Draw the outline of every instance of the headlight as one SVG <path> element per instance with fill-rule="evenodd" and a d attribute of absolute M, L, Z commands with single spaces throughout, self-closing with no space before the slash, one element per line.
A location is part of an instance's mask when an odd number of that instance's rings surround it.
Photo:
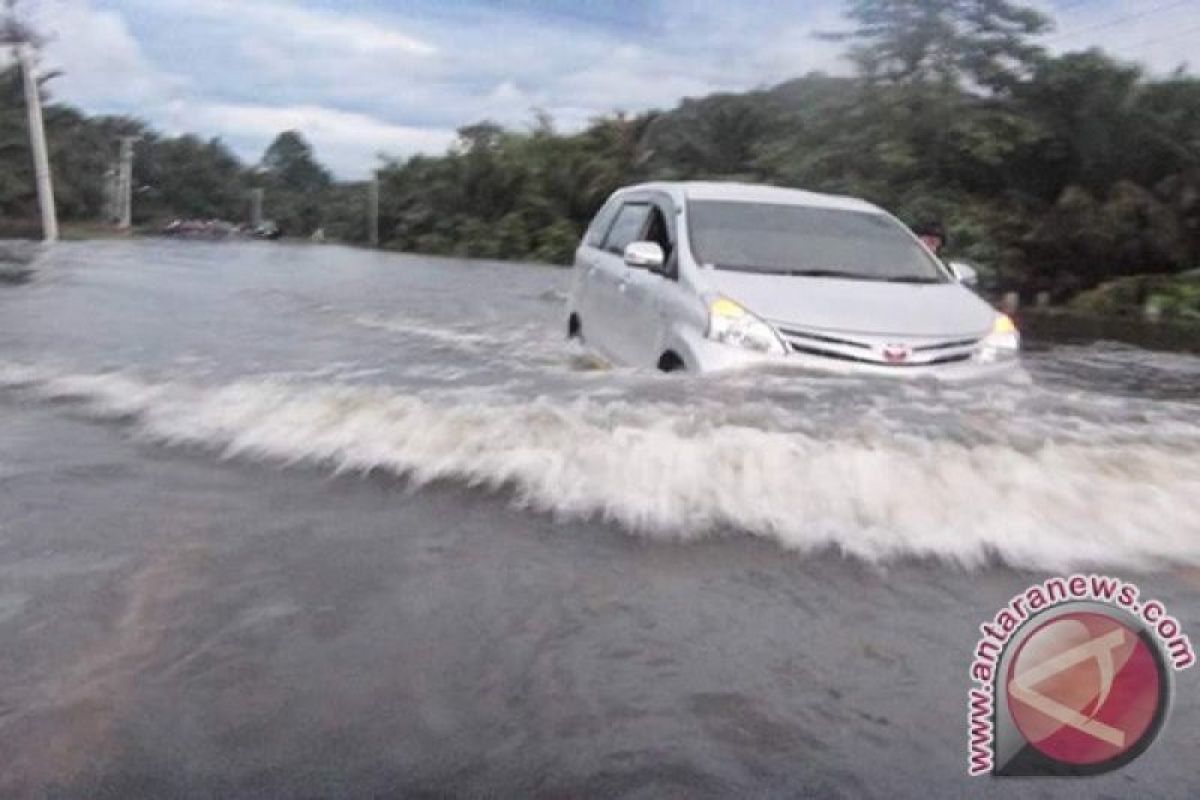
<path fill-rule="evenodd" d="M 763 353 L 781 355 L 786 352 L 783 344 L 770 326 L 737 303 L 725 297 L 718 296 L 711 299 L 709 303 L 709 320 L 707 334 L 708 338 L 725 344 Z"/>
<path fill-rule="evenodd" d="M 1006 314 L 998 313 L 994 321 L 992 331 L 983 341 L 977 356 L 978 360 L 984 362 L 991 362 L 1015 357 L 1020 349 L 1020 335 L 1012 319 Z"/>

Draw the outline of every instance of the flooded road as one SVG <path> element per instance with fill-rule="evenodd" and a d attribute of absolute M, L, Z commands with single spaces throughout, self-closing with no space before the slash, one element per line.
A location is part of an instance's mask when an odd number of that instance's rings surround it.
<path fill-rule="evenodd" d="M 966 779 L 966 672 L 980 624 L 1025 586 L 1066 569 L 1095 569 L 1137 581 L 1200 636 L 1200 358 L 1111 345 L 1035 346 L 1027 358 L 1031 379 L 990 386 L 947 386 L 758 372 L 704 379 L 600 369 L 561 340 L 568 272 L 545 267 L 444 260 L 325 247 L 144 241 L 62 245 L 23 283 L 0 286 L 0 795 L 26 796 L 449 796 L 1194 797 L 1200 718 L 1194 675 L 1182 673 L 1168 730 L 1147 754 L 1119 773 L 1082 782 L 1010 783 Z"/>

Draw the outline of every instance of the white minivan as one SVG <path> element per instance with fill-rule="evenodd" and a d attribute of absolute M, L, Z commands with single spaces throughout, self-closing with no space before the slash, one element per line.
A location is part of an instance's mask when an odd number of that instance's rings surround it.
<path fill-rule="evenodd" d="M 1019 335 L 1012 321 L 963 285 L 969 269 L 940 262 L 907 227 L 883 210 L 863 200 L 790 189 L 733 183 L 666 182 L 636 185 L 616 191 L 596 215 L 577 251 L 568 306 L 568 333 L 608 362 L 668 370 L 707 371 L 763 363 L 902 376 L 978 377 L 1013 369 L 1018 363 Z"/>

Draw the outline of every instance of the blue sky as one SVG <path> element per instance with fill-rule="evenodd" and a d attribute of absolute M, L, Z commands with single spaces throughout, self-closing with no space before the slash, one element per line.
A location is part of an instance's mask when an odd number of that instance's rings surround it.
<path fill-rule="evenodd" d="M 55 95 L 94 113 L 132 113 L 168 133 L 194 132 L 222 138 L 245 159 L 255 161 L 277 131 L 300 128 L 339 177 L 356 178 L 369 174 L 380 151 L 399 156 L 444 150 L 460 126 L 486 117 L 510 125 L 527 124 L 535 107 L 549 111 L 561 129 L 576 129 L 597 113 L 673 106 L 681 97 L 769 85 L 813 70 L 846 71 L 839 46 L 813 38 L 813 32 L 840 28 L 841 0 L 790 3 L 779 0 L 610 0 L 206 0 L 23 0 L 27 15 L 52 36 L 45 62 L 65 73 L 52 84 Z M 1056 13 L 1060 28 L 1046 39 L 1052 49 L 1076 49 L 1097 43 L 1163 72 L 1187 60 L 1192 43 L 1200 37 L 1200 0 L 1034 0 L 1031 4 Z"/>

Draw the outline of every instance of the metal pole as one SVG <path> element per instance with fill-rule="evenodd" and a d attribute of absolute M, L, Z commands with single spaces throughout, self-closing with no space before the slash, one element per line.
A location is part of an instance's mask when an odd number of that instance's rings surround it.
<path fill-rule="evenodd" d="M 251 190 L 250 198 L 251 202 L 251 224 L 253 229 L 258 229 L 262 224 L 263 220 L 262 215 L 264 192 L 264 188 L 255 188 Z"/>
<path fill-rule="evenodd" d="M 128 230 L 132 224 L 132 183 L 133 143 L 139 137 L 126 136 L 120 138 L 119 190 L 120 203 L 119 210 L 120 214 L 118 227 L 123 230 Z"/>
<path fill-rule="evenodd" d="M 17 45 L 17 52 L 24 80 L 24 89 L 28 115 L 28 122 L 44 241 L 53 242 L 58 240 L 59 234 L 42 112 L 40 96 L 33 68 L 29 45 L 22 43 Z"/>
<path fill-rule="evenodd" d="M 101 215 L 102 221 L 107 224 L 112 224 L 118 217 L 117 205 L 117 169 L 110 165 L 106 170 L 104 176 L 104 205 Z"/>
<path fill-rule="evenodd" d="M 370 247 L 379 247 L 379 183 L 377 178 L 373 178 L 368 185 L 368 236 Z"/>

